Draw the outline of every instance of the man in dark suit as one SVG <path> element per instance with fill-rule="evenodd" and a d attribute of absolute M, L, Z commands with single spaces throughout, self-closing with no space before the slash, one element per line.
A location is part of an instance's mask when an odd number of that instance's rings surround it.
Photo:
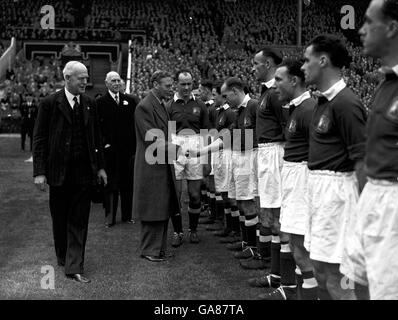
<path fill-rule="evenodd" d="M 117 72 L 111 71 L 106 76 L 105 83 L 108 90 L 103 96 L 97 99 L 98 110 L 100 119 L 100 123 L 105 159 L 105 168 L 108 178 L 108 184 L 105 190 L 105 197 L 104 201 L 105 213 L 107 220 L 106 227 L 112 227 L 116 222 L 116 216 L 118 205 L 118 199 L 120 193 L 122 222 L 132 223 L 133 177 L 135 151 L 136 147 L 136 141 L 134 123 L 134 111 L 139 101 L 138 97 L 124 94 L 120 92 L 122 80 Z"/>
<path fill-rule="evenodd" d="M 21 105 L 20 109 L 21 117 L 21 150 L 24 151 L 25 147 L 26 136 L 28 136 L 30 140 L 30 151 L 32 151 L 33 133 L 34 125 L 37 114 L 38 107 L 37 106 L 33 99 L 33 96 L 29 94 L 26 99 Z"/>
<path fill-rule="evenodd" d="M 35 124 L 33 140 L 33 150 L 34 182 L 40 190 L 45 191 L 46 182 L 50 187 L 49 201 L 51 214 L 55 247 L 58 265 L 65 266 L 65 273 L 67 277 L 82 283 L 87 283 L 91 281 L 83 276 L 84 270 L 84 257 L 90 209 L 90 191 L 98 179 L 102 179 L 106 185 L 107 179 L 104 169 L 104 163 L 96 102 L 84 94 L 87 83 L 88 75 L 86 67 L 82 63 L 75 61 L 70 61 L 65 66 L 63 73 L 65 81 L 65 88 L 43 99 L 40 105 L 37 119 Z"/>
<path fill-rule="evenodd" d="M 181 152 L 179 147 L 169 142 L 171 133 L 168 131 L 169 117 L 163 100 L 171 99 L 173 79 L 169 73 L 162 71 L 156 71 L 151 78 L 152 89 L 148 94 L 138 105 L 135 112 L 135 122 L 137 141 L 137 146 L 135 159 L 134 176 L 133 213 L 141 221 L 141 239 L 140 243 L 141 257 L 153 262 L 161 262 L 167 258 L 166 251 L 168 222 L 170 217 L 179 211 L 180 205 L 176 190 L 176 183 L 174 169 L 172 164 L 176 157 L 176 151 Z"/>

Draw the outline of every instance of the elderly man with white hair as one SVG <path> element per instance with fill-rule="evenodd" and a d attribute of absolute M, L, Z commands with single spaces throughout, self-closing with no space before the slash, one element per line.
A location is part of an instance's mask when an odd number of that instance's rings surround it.
<path fill-rule="evenodd" d="M 117 72 L 112 71 L 106 74 L 105 82 L 107 89 L 106 93 L 97 99 L 97 103 L 100 117 L 100 125 L 102 136 L 102 146 L 104 147 L 105 163 L 105 167 L 108 177 L 108 184 L 105 190 L 104 209 L 105 207 L 105 224 L 106 228 L 112 227 L 116 222 L 116 216 L 118 205 L 119 194 L 120 195 L 121 219 L 123 223 L 132 223 L 133 180 L 134 170 L 134 159 L 136 147 L 136 140 L 134 122 L 134 114 L 136 106 L 139 101 L 138 97 L 127 95 L 121 92 L 122 80 Z"/>
<path fill-rule="evenodd" d="M 107 178 L 104 168 L 104 161 L 96 102 L 85 94 L 88 76 L 87 68 L 81 63 L 77 61 L 70 61 L 65 66 L 63 72 L 65 83 L 64 89 L 50 95 L 41 101 L 33 135 L 33 173 L 35 185 L 42 191 L 46 191 L 46 184 L 49 184 L 49 201 L 57 262 L 59 266 L 64 266 L 66 276 L 81 283 L 87 283 L 91 281 L 84 276 L 84 260 L 91 200 L 90 194 L 93 185 L 101 181 L 107 185 Z"/>

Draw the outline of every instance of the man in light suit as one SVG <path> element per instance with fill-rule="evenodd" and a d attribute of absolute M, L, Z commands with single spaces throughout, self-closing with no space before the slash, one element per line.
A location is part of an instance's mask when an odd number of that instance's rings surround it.
<path fill-rule="evenodd" d="M 167 233 L 169 218 L 179 212 L 180 205 L 176 189 L 176 183 L 173 162 L 176 158 L 175 152 L 181 152 L 179 147 L 169 142 L 170 131 L 168 133 L 169 118 L 164 101 L 171 98 L 173 93 L 172 89 L 173 79 L 169 73 L 162 71 L 156 71 L 151 78 L 152 88 L 148 94 L 138 105 L 135 112 L 135 121 L 137 144 L 134 172 L 133 212 L 135 217 L 141 221 L 141 239 L 140 243 L 141 257 L 153 262 L 160 262 L 166 260 Z"/>
<path fill-rule="evenodd" d="M 105 159 L 105 168 L 108 178 L 108 184 L 105 190 L 105 197 L 104 201 L 105 213 L 107 220 L 106 227 L 112 227 L 116 222 L 116 216 L 118 205 L 118 199 L 120 193 L 122 222 L 128 223 L 132 223 L 133 177 L 134 160 L 136 145 L 136 141 L 134 123 L 134 111 L 139 101 L 138 97 L 124 94 L 120 92 L 122 81 L 118 72 L 111 71 L 106 76 L 105 83 L 108 90 L 103 96 L 97 99 L 101 131 L 102 135 Z"/>
<path fill-rule="evenodd" d="M 70 61 L 65 66 L 63 73 L 65 81 L 65 88 L 47 97 L 41 102 L 37 119 L 35 125 L 33 139 L 33 151 L 34 183 L 42 191 L 46 191 L 46 183 L 50 186 L 49 200 L 55 247 L 58 265 L 64 266 L 66 276 L 81 283 L 87 283 L 91 281 L 83 276 L 84 270 L 84 258 L 91 200 L 90 195 L 92 185 L 101 178 L 106 185 L 107 179 L 104 169 L 104 164 L 96 102 L 85 94 L 88 76 L 87 68 L 81 63 L 76 61 Z"/>

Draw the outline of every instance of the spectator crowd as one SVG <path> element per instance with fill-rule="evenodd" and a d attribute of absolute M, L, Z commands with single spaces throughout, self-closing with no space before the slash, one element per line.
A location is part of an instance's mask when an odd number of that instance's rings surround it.
<path fill-rule="evenodd" d="M 296 46 L 297 0 L 268 1 L 248 0 L 244 1 L 168 0 L 163 1 L 147 0 L 109 2 L 105 0 L 67 1 L 52 1 L 56 17 L 54 30 L 43 30 L 40 26 L 40 8 L 49 1 L 41 0 L 33 2 L 24 0 L 17 1 L 1 1 L 0 6 L 0 38 L 5 40 L 15 35 L 18 40 L 24 39 L 35 40 L 80 40 L 121 41 L 121 32 L 125 30 L 138 29 L 145 30 L 147 40 L 143 43 L 136 40 L 131 47 L 132 59 L 131 90 L 141 98 L 148 92 L 150 75 L 157 69 L 176 70 L 182 67 L 189 67 L 193 72 L 197 88 L 201 79 L 221 79 L 240 74 L 254 98 L 259 96 L 259 90 L 252 75 L 251 57 L 254 51 L 264 45 L 282 46 L 283 56 L 302 56 L 302 50 Z M 369 105 L 370 98 L 378 83 L 377 62 L 363 56 L 359 45 L 357 31 L 362 22 L 366 1 L 355 0 L 349 1 L 356 9 L 356 31 L 343 31 L 340 27 L 341 14 L 340 9 L 346 2 L 342 0 L 337 0 L 332 3 L 328 1 L 317 1 L 303 7 L 302 40 L 303 45 L 319 33 L 329 33 L 338 34 L 347 39 L 352 57 L 351 67 L 345 70 L 345 77 L 348 84 L 361 98 L 365 106 Z M 19 54 L 15 65 L 9 68 L 6 80 L 0 83 L 1 116 L 13 116 L 27 94 L 32 94 L 36 100 L 53 91 L 57 85 L 62 86 L 62 76 L 58 60 L 38 59 L 29 62 Z M 0 53 L 5 50 L 3 44 L 0 48 Z"/>

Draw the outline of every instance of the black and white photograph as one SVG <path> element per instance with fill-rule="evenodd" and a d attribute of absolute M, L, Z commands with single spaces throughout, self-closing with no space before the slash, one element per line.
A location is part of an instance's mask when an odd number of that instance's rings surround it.
<path fill-rule="evenodd" d="M 272 308 L 265 300 L 398 300 L 398 0 L 36 0 L 0 0 L 0 300 L 98 300 L 153 301 L 144 308 L 148 319 L 212 318 L 254 318 L 254 312 Z"/>

